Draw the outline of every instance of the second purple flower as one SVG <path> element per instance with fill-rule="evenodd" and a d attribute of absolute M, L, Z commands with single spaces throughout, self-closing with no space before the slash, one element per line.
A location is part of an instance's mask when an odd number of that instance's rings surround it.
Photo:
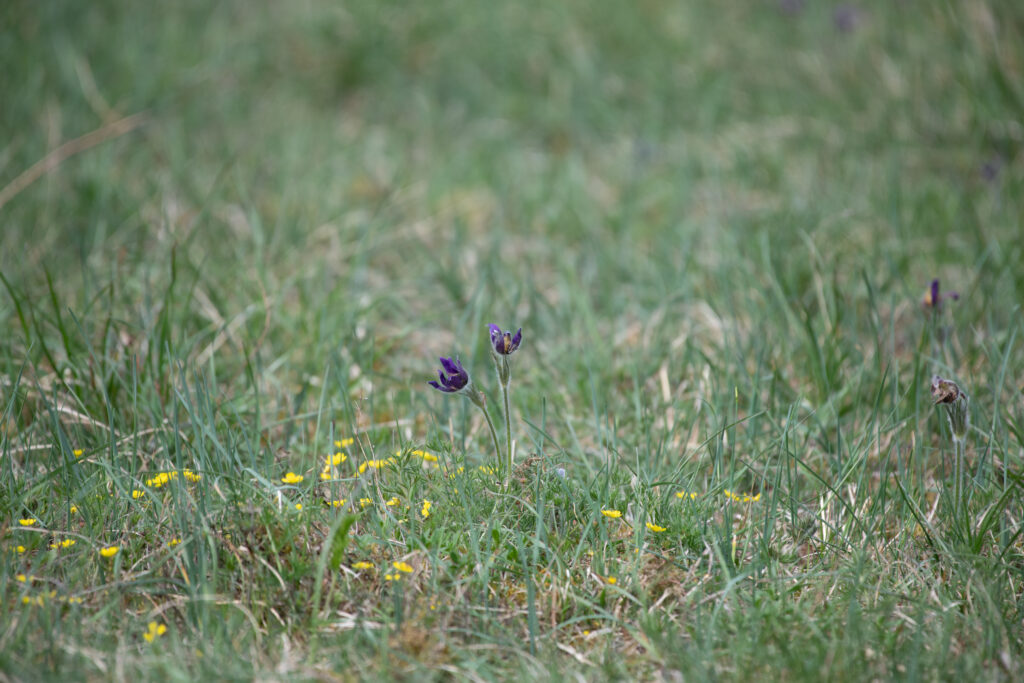
<path fill-rule="evenodd" d="M 510 355 L 516 351 L 519 347 L 522 339 L 522 327 L 513 335 L 511 331 L 505 332 L 496 324 L 489 324 L 492 347 L 495 353 L 501 355 Z"/>

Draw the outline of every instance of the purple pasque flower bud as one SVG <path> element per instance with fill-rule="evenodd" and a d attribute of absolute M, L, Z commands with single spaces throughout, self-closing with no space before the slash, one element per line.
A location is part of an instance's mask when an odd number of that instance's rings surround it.
<path fill-rule="evenodd" d="M 445 393 L 462 393 L 467 391 L 471 385 L 469 374 L 458 359 L 440 357 L 440 362 L 444 370 L 438 370 L 439 381 L 434 379 L 428 383 L 436 389 Z"/>
<path fill-rule="evenodd" d="M 940 283 L 939 279 L 934 279 L 931 283 L 929 288 L 926 292 L 922 302 L 925 308 L 938 310 L 941 306 L 943 299 L 959 300 L 959 293 L 952 291 L 940 293 Z"/>
<path fill-rule="evenodd" d="M 499 355 L 510 355 L 516 351 L 519 347 L 522 339 L 522 331 L 521 327 L 513 336 L 511 332 L 503 332 L 499 326 L 491 323 L 489 326 L 493 351 Z"/>

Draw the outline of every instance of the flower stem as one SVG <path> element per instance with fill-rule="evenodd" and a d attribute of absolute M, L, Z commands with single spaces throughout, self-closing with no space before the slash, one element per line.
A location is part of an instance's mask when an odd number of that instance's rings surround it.
<path fill-rule="evenodd" d="M 504 412 L 506 431 L 506 445 L 507 449 L 506 458 L 506 479 L 510 478 L 512 471 L 512 447 L 511 430 L 510 409 L 508 383 L 502 384 L 502 391 L 504 403 Z"/>
<path fill-rule="evenodd" d="M 471 401 L 480 408 L 486 420 L 491 436 L 496 455 L 500 461 L 502 452 L 493 421 L 486 407 L 485 398 L 481 391 L 468 395 Z"/>
<path fill-rule="evenodd" d="M 510 405 L 509 396 L 510 372 L 510 365 L 507 355 L 493 355 L 496 371 L 502 391 L 506 432 L 506 449 L 502 464 L 505 471 L 506 485 L 510 482 L 512 471 L 512 460 L 513 456 L 512 449 Z"/>

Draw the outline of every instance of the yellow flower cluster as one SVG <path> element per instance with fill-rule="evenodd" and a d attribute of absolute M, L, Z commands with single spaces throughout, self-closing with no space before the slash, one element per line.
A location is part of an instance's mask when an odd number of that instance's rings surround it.
<path fill-rule="evenodd" d="M 50 591 L 42 593 L 34 597 L 28 596 L 23 596 L 21 600 L 24 605 L 34 604 L 42 607 L 47 599 L 57 599 L 59 603 L 78 604 L 83 603 L 83 598 L 79 597 L 60 596 L 58 599 L 56 590 L 50 590 Z M 19 582 L 26 582 L 26 578 L 24 574 L 20 574 L 16 577 Z M 36 580 L 35 577 L 28 577 L 28 581 Z"/>
<path fill-rule="evenodd" d="M 373 563 L 368 562 L 364 561 L 358 561 L 353 564 L 351 568 L 358 570 L 366 570 L 373 569 L 374 567 Z"/>
<path fill-rule="evenodd" d="M 428 518 L 431 513 L 432 501 L 424 499 L 422 505 L 421 514 L 423 518 Z"/>
<path fill-rule="evenodd" d="M 680 491 L 676 493 L 676 497 L 680 499 L 687 498 L 687 497 L 692 500 L 698 496 L 697 492 Z"/>
<path fill-rule="evenodd" d="M 666 528 L 658 525 L 651 522 L 646 522 L 647 529 L 655 533 L 660 533 L 666 531 Z"/>
<path fill-rule="evenodd" d="M 77 542 L 73 539 L 66 539 L 55 543 L 49 545 L 50 549 L 67 548 L 75 544 Z"/>
<path fill-rule="evenodd" d="M 338 499 L 340 500 L 335 500 L 331 501 L 331 505 L 336 508 L 344 506 L 347 501 L 346 499 Z"/>
<path fill-rule="evenodd" d="M 281 480 L 284 484 L 296 484 L 301 483 L 304 479 L 304 475 L 299 475 L 289 470 Z"/>
<path fill-rule="evenodd" d="M 134 499 L 138 499 L 145 495 L 145 491 L 137 489 L 132 490 L 132 498 Z"/>
<path fill-rule="evenodd" d="M 28 527 L 33 526 L 37 523 L 37 519 L 33 518 L 28 518 L 26 519 L 19 519 L 19 524 L 24 527 Z"/>
<path fill-rule="evenodd" d="M 408 574 L 413 572 L 412 566 L 402 561 L 396 561 L 392 563 L 392 565 L 396 571 L 393 573 L 385 574 L 385 581 L 396 581 L 400 579 L 402 573 Z"/>
<path fill-rule="evenodd" d="M 339 450 L 336 453 L 325 455 L 325 460 L 320 475 L 320 480 L 331 480 L 337 473 L 331 470 L 340 465 L 348 459 L 347 454 Z M 339 440 L 334 440 L 335 447 L 339 449 L 344 448 L 354 443 L 354 438 L 347 438 Z"/>
<path fill-rule="evenodd" d="M 393 456 L 386 459 L 370 459 L 359 464 L 358 473 L 362 474 L 366 472 L 368 468 L 376 469 L 380 469 L 392 464 L 396 463 L 396 459 Z"/>
<path fill-rule="evenodd" d="M 424 462 L 435 463 L 439 462 L 437 456 L 433 454 L 423 450 L 418 449 L 411 451 L 411 455 L 421 458 Z"/>
<path fill-rule="evenodd" d="M 622 517 L 622 511 L 615 509 L 602 509 L 601 514 L 609 518 L 616 519 Z"/>
<path fill-rule="evenodd" d="M 157 638 L 165 634 L 167 630 L 166 625 L 152 621 L 148 623 L 147 630 L 143 635 L 144 639 L 148 642 L 152 643 Z"/>
<path fill-rule="evenodd" d="M 120 550 L 119 546 L 110 546 L 99 549 L 99 553 L 102 557 L 106 558 L 110 558 L 116 555 Z"/>
<path fill-rule="evenodd" d="M 56 596 L 56 590 L 52 590 L 48 592 L 38 595 L 34 598 L 27 596 L 22 596 L 22 603 L 27 605 L 30 604 L 34 604 L 38 606 L 43 606 L 46 599 L 54 599 Z M 82 599 L 78 599 L 79 603 Z"/>
<path fill-rule="evenodd" d="M 160 488 L 172 481 L 176 480 L 179 476 L 179 470 L 158 472 L 154 477 L 146 480 L 146 485 L 152 488 Z M 197 482 L 201 479 L 201 475 L 194 472 L 190 469 L 184 469 L 181 474 L 185 479 L 191 483 Z"/>
<path fill-rule="evenodd" d="M 80 458 L 84 454 L 84 450 L 79 448 L 73 450 L 73 454 L 75 458 Z"/>
<path fill-rule="evenodd" d="M 761 494 L 759 493 L 753 496 L 746 494 L 740 494 L 726 489 L 722 492 L 726 497 L 736 502 L 742 502 L 746 503 L 751 502 L 756 502 L 760 500 Z"/>

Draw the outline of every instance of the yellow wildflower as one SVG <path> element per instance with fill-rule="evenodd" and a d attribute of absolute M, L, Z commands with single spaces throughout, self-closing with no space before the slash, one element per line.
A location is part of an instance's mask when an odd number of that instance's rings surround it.
<path fill-rule="evenodd" d="M 341 452 L 338 452 L 330 456 L 327 457 L 327 463 L 332 466 L 337 466 L 341 464 L 347 460 L 347 455 Z"/>
<path fill-rule="evenodd" d="M 175 537 L 170 540 L 168 544 L 168 547 L 174 547 L 182 542 L 180 538 Z"/>
<path fill-rule="evenodd" d="M 334 441 L 335 447 L 340 448 L 344 448 L 354 443 L 354 438 L 350 437 L 339 440 Z"/>
<path fill-rule="evenodd" d="M 377 469 L 381 469 L 396 462 L 395 458 L 391 457 L 385 459 L 372 459 L 365 461 L 359 465 L 358 470 L 359 474 L 363 474 L 368 468 Z"/>
<path fill-rule="evenodd" d="M 290 471 L 282 478 L 282 482 L 286 484 L 296 484 L 302 482 L 305 476 L 296 474 Z"/>
<path fill-rule="evenodd" d="M 430 512 L 432 505 L 432 501 L 424 499 L 421 511 L 421 515 L 425 518 L 430 517 Z"/>
<path fill-rule="evenodd" d="M 601 514 L 609 518 L 616 519 L 622 517 L 622 511 L 615 509 L 602 509 Z"/>
<path fill-rule="evenodd" d="M 295 507 L 296 510 L 300 511 L 304 508 L 303 507 L 302 503 L 296 503 L 294 507 Z"/>
<path fill-rule="evenodd" d="M 482 465 L 478 467 L 478 470 L 487 475 L 492 475 L 496 474 L 496 470 L 492 467 Z"/>
<path fill-rule="evenodd" d="M 22 545 L 18 545 L 15 549 L 17 553 L 21 554 L 26 552 L 26 548 Z"/>
<path fill-rule="evenodd" d="M 653 532 L 658 533 L 666 531 L 666 528 L 658 525 L 651 522 L 646 522 L 646 528 Z"/>
<path fill-rule="evenodd" d="M 138 499 L 145 495 L 145 491 L 136 489 L 134 489 L 131 494 L 133 499 Z"/>
<path fill-rule="evenodd" d="M 27 582 L 27 576 L 24 574 L 19 574 L 16 576 L 16 580 L 23 583 Z"/>
<path fill-rule="evenodd" d="M 146 641 L 152 643 L 154 639 L 165 634 L 167 629 L 166 625 L 152 621 L 148 623 L 147 631 L 143 635 Z"/>
<path fill-rule="evenodd" d="M 426 462 L 437 462 L 438 460 L 437 456 L 426 451 L 422 450 L 412 450 L 411 454 L 419 457 Z"/>
<path fill-rule="evenodd" d="M 692 492 L 680 491 L 676 493 L 676 497 L 682 499 L 688 497 L 692 500 L 698 496 L 697 492 Z"/>
<path fill-rule="evenodd" d="M 99 554 L 105 558 L 110 558 L 116 555 L 120 550 L 119 546 L 110 546 L 99 549 Z"/>
<path fill-rule="evenodd" d="M 615 585 L 617 582 L 617 578 L 614 576 L 607 576 L 606 579 L 607 583 L 611 585 Z"/>
<path fill-rule="evenodd" d="M 76 541 L 73 539 L 66 539 L 53 544 L 49 546 L 52 549 L 67 548 L 75 544 Z"/>
<path fill-rule="evenodd" d="M 338 499 L 340 500 L 335 500 L 331 502 L 331 505 L 336 508 L 344 506 L 347 501 L 345 500 L 347 499 Z"/>
<path fill-rule="evenodd" d="M 189 469 L 185 469 L 183 473 L 185 478 L 189 481 L 194 483 L 200 481 L 203 475 L 195 473 Z"/>
<path fill-rule="evenodd" d="M 33 518 L 28 518 L 26 519 L 19 519 L 19 524 L 24 527 L 28 527 L 33 526 L 37 523 L 37 519 Z"/>
<path fill-rule="evenodd" d="M 387 573 L 384 577 L 386 581 L 397 581 L 401 578 L 400 574 L 393 574 Z"/>
<path fill-rule="evenodd" d="M 394 496 L 386 502 L 386 506 L 392 507 L 400 504 L 400 499 L 396 496 Z"/>
<path fill-rule="evenodd" d="M 396 561 L 391 564 L 397 570 L 404 573 L 412 573 L 414 569 L 410 565 L 404 562 L 400 561 Z"/>
<path fill-rule="evenodd" d="M 752 502 L 756 502 L 760 500 L 761 494 L 759 493 L 753 496 L 746 494 L 740 494 L 724 488 L 723 494 L 727 497 L 734 501 L 747 503 Z"/>
<path fill-rule="evenodd" d="M 76 514 L 78 511 L 78 507 L 75 505 L 71 505 L 69 511 L 72 514 Z"/>
<path fill-rule="evenodd" d="M 369 562 L 363 561 L 358 561 L 353 564 L 351 568 L 358 570 L 368 570 L 374 568 L 374 564 Z"/>
<path fill-rule="evenodd" d="M 171 478 L 169 473 L 165 472 L 160 472 L 154 477 L 146 480 L 146 485 L 155 488 L 159 488 L 170 481 Z"/>
<path fill-rule="evenodd" d="M 73 454 L 75 458 L 79 458 L 84 454 L 84 450 L 80 448 L 73 450 Z"/>
<path fill-rule="evenodd" d="M 372 503 L 371 499 L 365 497 L 359 499 L 359 503 L 361 507 L 365 507 L 370 505 Z"/>

